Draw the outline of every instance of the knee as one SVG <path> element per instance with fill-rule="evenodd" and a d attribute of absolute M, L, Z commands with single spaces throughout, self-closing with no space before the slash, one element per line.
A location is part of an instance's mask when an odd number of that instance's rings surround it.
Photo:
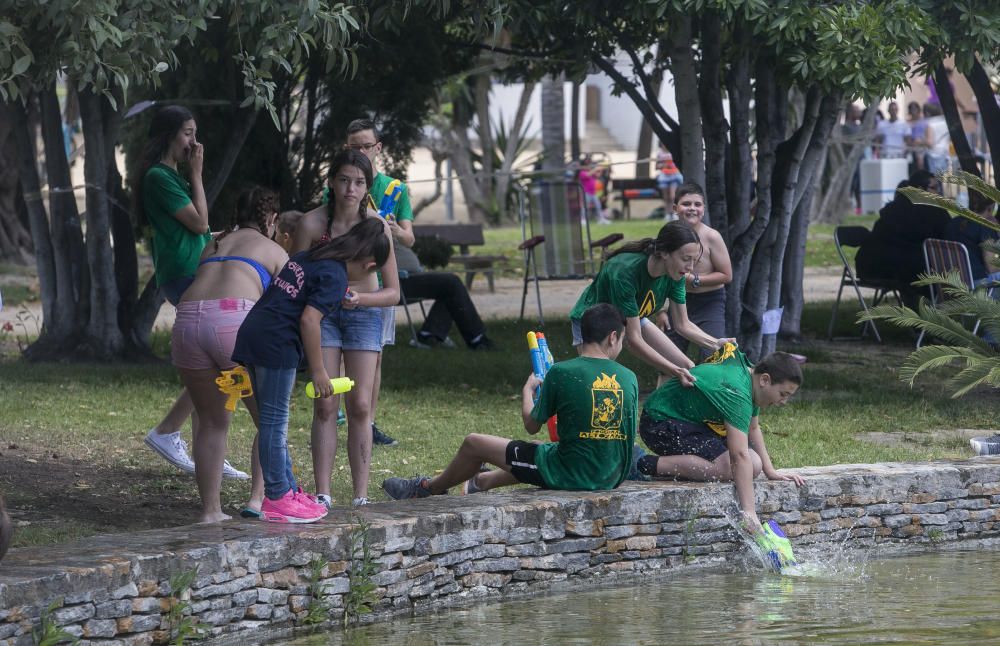
<path fill-rule="evenodd" d="M 349 423 L 353 420 L 367 420 L 371 413 L 372 403 L 370 396 L 358 396 L 347 400 L 347 410 Z"/>
<path fill-rule="evenodd" d="M 339 408 L 339 397 L 330 397 L 328 398 L 319 398 L 314 401 L 313 407 L 314 419 L 321 423 L 325 423 L 336 420 L 337 413 Z"/>
<path fill-rule="evenodd" d="M 762 470 L 762 462 L 760 456 L 751 448 L 750 454 L 753 466 L 753 474 L 755 478 L 761 474 Z"/>

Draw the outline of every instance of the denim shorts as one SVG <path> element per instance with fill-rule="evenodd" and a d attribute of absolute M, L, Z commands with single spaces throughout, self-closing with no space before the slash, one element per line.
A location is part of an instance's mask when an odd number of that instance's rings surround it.
<path fill-rule="evenodd" d="M 193 370 L 210 369 L 229 369 L 236 365 L 231 358 L 239 328 L 254 304 L 253 300 L 238 298 L 228 298 L 219 300 L 185 301 L 178 304 L 175 322 L 172 330 L 171 355 L 175 367 Z"/>
<path fill-rule="evenodd" d="M 364 351 L 381 352 L 382 346 L 382 308 L 359 307 L 355 309 L 341 308 L 331 315 L 324 318 L 321 324 L 321 347 L 334 347 L 341 348 L 346 351 Z"/>
<path fill-rule="evenodd" d="M 397 309 L 393 306 L 382 308 L 382 335 L 381 342 L 382 346 L 391 345 L 395 344 L 396 323 L 395 314 Z"/>

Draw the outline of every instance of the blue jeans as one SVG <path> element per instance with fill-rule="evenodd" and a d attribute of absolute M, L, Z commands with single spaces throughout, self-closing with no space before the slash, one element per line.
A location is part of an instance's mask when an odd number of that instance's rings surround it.
<path fill-rule="evenodd" d="M 296 486 L 287 445 L 287 433 L 290 399 L 296 376 L 296 368 L 280 368 L 276 369 L 247 365 L 248 371 L 259 411 L 259 454 L 265 487 L 265 495 L 272 500 L 279 499 Z"/>

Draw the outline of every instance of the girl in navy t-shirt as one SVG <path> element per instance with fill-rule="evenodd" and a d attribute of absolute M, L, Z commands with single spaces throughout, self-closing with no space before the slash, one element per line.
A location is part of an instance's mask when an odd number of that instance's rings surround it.
<path fill-rule="evenodd" d="M 297 488 L 287 448 L 287 429 L 289 405 L 297 369 L 304 355 L 308 359 L 310 374 L 319 397 L 330 397 L 332 393 L 329 376 L 323 364 L 320 343 L 320 320 L 339 309 L 348 291 L 348 275 L 353 279 L 376 270 L 386 262 L 390 252 L 390 243 L 380 219 L 365 219 L 343 235 L 291 257 L 247 316 L 239 330 L 232 358 L 247 367 L 259 409 L 259 455 L 265 483 L 265 498 L 261 509 L 263 518 L 268 521 L 297 523 L 314 522 L 326 515 L 327 510 Z"/>

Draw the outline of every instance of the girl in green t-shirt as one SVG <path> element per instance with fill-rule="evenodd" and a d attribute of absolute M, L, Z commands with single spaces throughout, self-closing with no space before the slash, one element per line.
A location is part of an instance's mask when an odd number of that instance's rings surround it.
<path fill-rule="evenodd" d="M 587 308 L 597 303 L 609 303 L 618 307 L 626 318 L 625 339 L 631 352 L 667 377 L 676 377 L 686 386 L 692 385 L 695 379 L 688 370 L 695 365 L 648 317 L 667 305 L 675 331 L 694 343 L 713 352 L 732 339 L 716 338 L 706 333 L 688 319 L 685 303 L 685 275 L 692 271 L 703 250 L 697 234 L 685 222 L 675 221 L 663 226 L 655 239 L 648 238 L 626 244 L 610 255 L 593 281 L 585 290 L 570 313 L 575 346 L 579 345 L 579 319 Z"/>

